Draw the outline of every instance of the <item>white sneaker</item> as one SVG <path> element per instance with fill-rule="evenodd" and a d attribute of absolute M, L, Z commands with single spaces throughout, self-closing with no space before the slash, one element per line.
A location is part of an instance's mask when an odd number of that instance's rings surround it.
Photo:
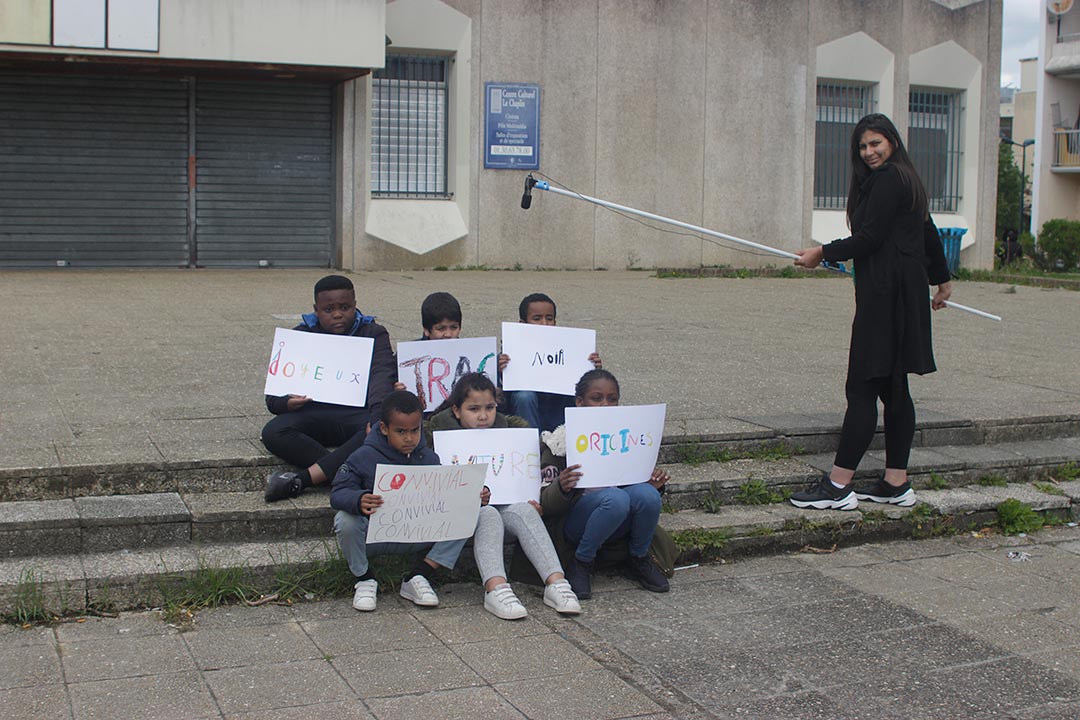
<path fill-rule="evenodd" d="M 497 617 L 506 620 L 513 620 L 525 618 L 528 614 L 526 609 L 517 597 L 508 583 L 504 583 L 497 586 L 494 590 L 485 592 L 484 605 L 485 609 Z"/>
<path fill-rule="evenodd" d="M 573 591 L 570 584 L 567 580 L 563 579 L 554 582 L 546 586 L 543 599 L 545 605 L 554 609 L 559 613 L 573 615 L 581 614 L 582 610 L 577 596 Z"/>
<path fill-rule="evenodd" d="M 427 579 L 422 575 L 414 575 L 411 579 L 402 582 L 401 587 L 399 592 L 400 596 L 410 601 L 419 606 L 428 607 L 434 607 L 438 606 L 439 602 L 437 595 Z"/>
<path fill-rule="evenodd" d="M 356 610 L 364 612 L 374 611 L 376 608 L 376 601 L 378 584 L 375 579 L 357 581 L 354 586 L 355 590 L 352 605 Z"/>

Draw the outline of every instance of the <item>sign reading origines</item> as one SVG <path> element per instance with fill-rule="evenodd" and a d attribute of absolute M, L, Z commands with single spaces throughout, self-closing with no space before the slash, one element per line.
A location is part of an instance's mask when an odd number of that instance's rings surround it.
<path fill-rule="evenodd" d="M 367 338 L 307 332 L 277 328 L 267 370 L 264 393 L 268 395 L 283 396 L 291 394 L 307 396 L 316 401 L 341 405 L 360 407 L 365 405 L 374 342 L 373 338 Z"/>
<path fill-rule="evenodd" d="M 452 466 L 430 465 L 419 466 L 378 464 L 376 468 L 373 494 L 381 496 L 384 504 L 372 513 L 368 524 L 367 543 L 393 542 L 424 543 L 467 538 L 474 534 L 480 507 L 480 496 L 487 470 L 486 465 L 466 465 Z"/>
<path fill-rule="evenodd" d="M 410 391 L 417 395 L 425 411 L 431 411 L 447 398 L 459 378 L 469 372 L 483 373 L 497 384 L 497 346 L 495 337 L 453 339 L 401 342 L 397 344 L 398 380 Z"/>
<path fill-rule="evenodd" d="M 566 409 L 566 430 L 567 466 L 580 464 L 582 476 L 577 485 L 578 488 L 603 487 L 634 484 L 648 481 L 656 464 L 666 416 L 666 403 L 656 405 L 599 407 L 575 407 Z"/>
<path fill-rule="evenodd" d="M 484 167 L 490 169 L 539 170 L 539 141 L 540 87 L 536 84 L 487 82 L 485 86 L 486 111 L 485 116 L 485 140 Z"/>
<path fill-rule="evenodd" d="M 510 363 L 503 372 L 503 390 L 527 390 L 572 396 L 577 382 L 583 374 L 594 368 L 588 358 L 595 351 L 596 339 L 595 330 L 575 328 L 504 322 L 502 326 L 503 353 L 509 355 Z"/>
<path fill-rule="evenodd" d="M 505 505 L 532 500 L 538 501 L 540 493 L 540 453 L 538 430 L 531 428 L 441 430 L 433 433 L 434 448 L 444 465 L 459 465 L 486 464 L 488 468 L 485 483 L 491 492 L 490 505 Z"/>

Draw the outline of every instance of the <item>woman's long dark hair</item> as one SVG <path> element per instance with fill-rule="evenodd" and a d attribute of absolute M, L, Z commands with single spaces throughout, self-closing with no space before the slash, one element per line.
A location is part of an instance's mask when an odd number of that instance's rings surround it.
<path fill-rule="evenodd" d="M 846 212 L 848 225 L 850 228 L 852 214 L 859 198 L 862 184 L 872 171 L 861 158 L 859 148 L 861 138 L 866 131 L 877 132 L 886 138 L 892 147 L 892 153 L 887 162 L 893 165 L 899 171 L 902 182 L 912 193 L 912 204 L 910 209 L 924 219 L 928 216 L 928 200 L 925 188 L 909 156 L 894 124 L 885 114 L 874 113 L 864 116 L 855 126 L 851 138 L 851 159 L 852 171 Z"/>
<path fill-rule="evenodd" d="M 432 412 L 433 415 L 452 407 L 460 407 L 466 400 L 470 391 L 491 392 L 497 403 L 499 401 L 498 392 L 492 380 L 486 374 L 473 372 L 463 374 L 454 385 L 449 396 Z"/>

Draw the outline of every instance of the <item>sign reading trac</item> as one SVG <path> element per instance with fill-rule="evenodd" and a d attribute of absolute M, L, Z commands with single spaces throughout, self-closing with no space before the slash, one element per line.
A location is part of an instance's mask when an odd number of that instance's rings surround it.
<path fill-rule="evenodd" d="M 539 170 L 540 87 L 536 84 L 487 82 L 485 86 L 485 138 L 484 167 L 490 169 Z"/>

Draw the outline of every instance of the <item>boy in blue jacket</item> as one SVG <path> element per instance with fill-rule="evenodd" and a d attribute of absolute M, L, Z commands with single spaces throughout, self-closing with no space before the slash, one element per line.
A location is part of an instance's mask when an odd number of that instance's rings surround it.
<path fill-rule="evenodd" d="M 406 391 L 393 391 L 382 400 L 381 422 L 368 434 L 363 446 L 351 454 L 334 477 L 330 499 L 331 506 L 338 510 L 334 522 L 334 528 L 343 554 L 356 578 L 353 607 L 361 612 L 375 610 L 378 584 L 370 570 L 368 557 L 377 554 L 401 554 L 427 549 L 426 557 L 418 557 L 401 584 L 400 595 L 420 606 L 433 607 L 438 606 L 438 598 L 428 579 L 438 567 L 452 569 L 467 540 L 463 539 L 424 545 L 409 543 L 382 543 L 367 545 L 366 540 L 369 518 L 383 503 L 382 497 L 373 493 L 376 468 L 379 464 L 406 465 L 440 465 L 439 456 L 427 446 L 422 431 L 422 412 L 419 398 Z"/>

